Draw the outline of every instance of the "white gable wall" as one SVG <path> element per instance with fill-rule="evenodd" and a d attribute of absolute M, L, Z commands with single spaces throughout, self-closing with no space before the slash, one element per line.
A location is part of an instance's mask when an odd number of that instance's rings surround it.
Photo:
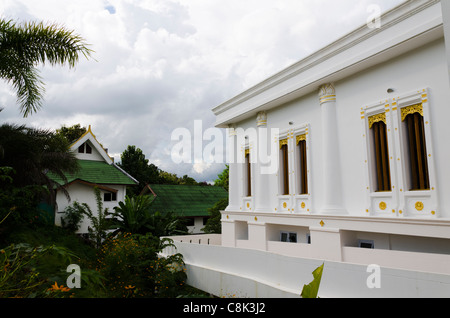
<path fill-rule="evenodd" d="M 97 149 L 95 148 L 90 140 L 88 140 L 82 145 L 88 144 L 91 148 L 92 149 L 91 153 L 87 153 L 86 150 L 84 152 L 80 153 L 78 149 L 78 148 L 72 150 L 75 152 L 77 158 L 81 160 L 103 161 L 104 161 L 104 159 Z"/>

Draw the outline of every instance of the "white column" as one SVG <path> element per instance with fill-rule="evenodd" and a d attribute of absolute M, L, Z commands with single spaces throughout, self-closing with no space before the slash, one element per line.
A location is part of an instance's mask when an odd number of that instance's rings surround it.
<path fill-rule="evenodd" d="M 319 97 L 322 110 L 322 133 L 323 137 L 322 144 L 323 154 L 322 152 L 323 166 L 323 205 L 321 213 L 326 214 L 347 214 L 342 203 L 342 193 L 341 189 L 342 185 L 340 161 L 339 156 L 340 158 L 337 134 L 338 130 L 336 119 L 336 95 L 334 86 L 331 84 L 326 84 L 320 87 Z"/>
<path fill-rule="evenodd" d="M 449 75 L 449 81 L 450 79 L 450 1 L 442 0 L 441 2 L 443 19 L 444 27 L 445 42 L 446 52 L 448 71 Z"/>
<path fill-rule="evenodd" d="M 268 173 L 262 173 L 263 167 L 269 166 L 269 162 L 264 162 L 265 156 L 268 156 L 267 152 L 271 150 L 270 145 L 270 136 L 267 127 L 267 114 L 264 112 L 259 112 L 257 116 L 257 140 L 255 144 L 257 145 L 255 153 L 257 157 L 257 162 L 255 166 L 254 186 L 255 192 L 254 196 L 255 212 L 270 212 L 270 178 Z"/>
<path fill-rule="evenodd" d="M 238 149 L 236 137 L 236 131 L 234 127 L 230 126 L 228 129 L 228 135 L 227 156 L 229 168 L 229 204 L 225 211 L 239 211 L 239 203 L 238 168 L 237 157 Z"/>

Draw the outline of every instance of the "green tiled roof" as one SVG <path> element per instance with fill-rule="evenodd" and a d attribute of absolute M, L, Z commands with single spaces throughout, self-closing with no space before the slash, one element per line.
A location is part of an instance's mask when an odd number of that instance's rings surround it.
<path fill-rule="evenodd" d="M 151 211 L 168 212 L 174 212 L 181 216 L 189 217 L 198 216 L 208 216 L 208 209 L 212 207 L 220 200 L 228 197 L 228 193 L 224 188 L 216 186 L 181 185 L 162 185 L 157 184 L 149 186 L 157 196 L 153 201 L 151 207 Z"/>
<path fill-rule="evenodd" d="M 68 183 L 79 179 L 87 182 L 99 184 L 107 184 L 111 185 L 115 184 L 124 185 L 133 185 L 137 183 L 126 174 L 117 167 L 113 165 L 110 165 L 105 162 L 101 161 L 78 160 L 80 168 L 76 174 L 67 174 L 66 177 L 68 179 Z M 50 176 L 54 181 L 62 185 L 64 183 L 62 179 L 55 176 Z"/>

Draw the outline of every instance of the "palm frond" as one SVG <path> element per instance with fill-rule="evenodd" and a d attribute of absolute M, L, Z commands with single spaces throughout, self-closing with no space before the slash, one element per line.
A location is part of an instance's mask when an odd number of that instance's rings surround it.
<path fill-rule="evenodd" d="M 56 24 L 45 24 L 42 22 L 29 22 L 21 25 L 11 20 L 0 19 L 0 77 L 12 84 L 17 93 L 21 111 L 25 117 L 32 113 L 37 111 L 40 107 L 44 92 L 44 86 L 42 81 L 36 68 L 37 64 L 64 65 L 68 65 L 71 69 L 77 64 L 81 55 L 88 59 L 91 55 L 93 51 L 89 48 L 84 39 L 72 31 L 60 26 Z"/>

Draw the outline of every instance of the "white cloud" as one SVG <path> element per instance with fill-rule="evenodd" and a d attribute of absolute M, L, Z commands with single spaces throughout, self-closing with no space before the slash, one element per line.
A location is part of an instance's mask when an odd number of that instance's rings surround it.
<path fill-rule="evenodd" d="M 45 102 L 42 110 L 26 119 L 21 118 L 9 85 L 0 82 L 0 103 L 5 109 L 0 115 L 1 120 L 55 129 L 63 125 L 81 124 L 90 125 L 99 139 L 116 157 L 130 145 L 137 145 L 159 168 L 181 175 L 190 174 L 199 181 L 214 180 L 225 165 L 174 165 L 170 160 L 171 132 L 178 127 L 192 128 L 194 120 L 203 120 L 204 129 L 213 125 L 214 119 L 211 108 L 309 54 L 364 23 L 368 15 L 365 8 L 372 3 L 380 5 L 384 11 L 403 1 L 400 0 L 245 0 L 230 0 L 226 2 L 214 0 L 79 0 L 70 2 L 57 0 L 0 0 L 0 15 L 14 19 L 51 21 L 63 25 L 81 35 L 92 45 L 95 60 L 86 61 L 82 58 L 75 69 L 43 67 L 42 74 L 46 87 Z"/>

